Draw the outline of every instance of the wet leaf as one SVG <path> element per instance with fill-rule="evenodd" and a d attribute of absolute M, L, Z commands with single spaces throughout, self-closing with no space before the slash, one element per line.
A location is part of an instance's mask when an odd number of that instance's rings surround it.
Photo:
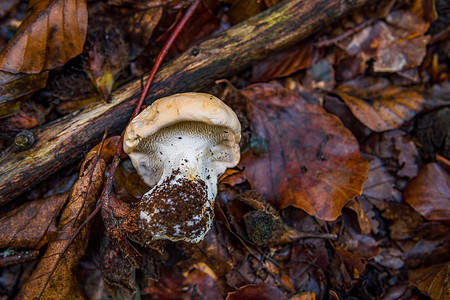
<path fill-rule="evenodd" d="M 436 265 L 412 271 L 409 275 L 409 281 L 415 286 L 424 294 L 428 296 L 434 300 L 446 300 L 450 298 L 450 288 L 449 284 L 450 272 L 450 263 Z"/>
<path fill-rule="evenodd" d="M 243 286 L 236 291 L 228 294 L 226 300 L 278 300 L 283 298 L 283 293 L 278 289 L 272 286 L 269 286 L 265 284 L 256 285 L 251 284 Z"/>
<path fill-rule="evenodd" d="M 67 194 L 60 194 L 49 198 L 30 202 L 24 204 L 18 208 L 9 212 L 5 215 L 1 217 L 0 222 L 0 245 L 1 248 L 10 247 L 37 249 L 43 246 L 48 240 L 48 232 L 57 230 L 54 225 L 55 219 L 67 198 Z"/>
<path fill-rule="evenodd" d="M 266 81 L 274 78 L 288 76 L 297 71 L 308 68 L 317 62 L 320 53 L 319 49 L 315 47 L 312 41 L 307 42 L 302 40 L 302 42 L 290 47 L 290 48 L 272 55 L 263 61 L 252 66 L 252 81 Z"/>
<path fill-rule="evenodd" d="M 426 219 L 434 221 L 441 221 L 450 220 L 450 173 L 436 163 L 430 163 L 421 168 L 418 176 L 410 181 L 405 189 L 403 194 L 405 202 L 409 204 L 418 212 L 423 215 Z"/>
<path fill-rule="evenodd" d="M 64 65 L 67 61 L 81 53 L 86 35 L 87 23 L 86 0 L 31 0 L 28 5 L 27 14 L 15 35 L 3 49 L 0 53 L 0 69 L 7 72 L 14 73 L 22 73 L 35 74 L 40 73 L 44 70 L 49 70 Z"/>
<path fill-rule="evenodd" d="M 45 87 L 47 80 L 48 76 L 48 72 L 44 72 L 39 74 L 34 75 L 18 74 L 13 74 L 5 72 L 0 72 L 0 118 L 7 116 L 13 113 L 20 108 L 20 102 L 18 98 L 31 93 L 39 90 Z M 16 99 L 18 101 L 12 101 Z"/>
<path fill-rule="evenodd" d="M 325 220 L 334 220 L 340 215 L 342 207 L 355 196 L 361 193 L 363 182 L 367 179 L 368 163 L 360 154 L 357 142 L 353 136 L 336 117 L 325 112 L 321 107 L 308 103 L 299 96 L 286 90 L 277 84 L 256 84 L 240 92 L 248 99 L 249 111 L 254 133 L 269 141 L 268 151 L 260 156 L 249 152 L 244 153 L 241 162 L 248 179 L 257 192 L 263 195 L 268 202 L 278 208 L 282 208 L 292 205 L 302 209 L 312 215 Z"/>
<path fill-rule="evenodd" d="M 423 108 L 424 98 L 419 94 L 411 89 L 406 88 L 394 85 L 389 85 L 388 81 L 368 78 L 362 78 L 341 85 L 334 91 L 347 105 L 358 120 L 373 131 L 380 132 L 397 128 L 414 117 Z"/>
<path fill-rule="evenodd" d="M 75 278 L 75 270 L 81 257 L 82 257 L 88 244 L 88 240 L 90 225 L 86 225 L 72 242 L 72 236 L 77 228 L 83 223 L 95 207 L 97 197 L 98 197 L 103 185 L 103 175 L 105 168 L 105 164 L 100 158 L 98 162 L 92 161 L 74 185 L 70 193 L 70 199 L 63 211 L 58 226 L 57 238 L 49 243 L 45 253 L 37 265 L 29 280 L 22 285 L 18 298 L 21 299 L 34 299 L 37 297 L 43 299 L 61 299 L 65 298 L 78 299 L 83 299 L 82 295 Z"/>

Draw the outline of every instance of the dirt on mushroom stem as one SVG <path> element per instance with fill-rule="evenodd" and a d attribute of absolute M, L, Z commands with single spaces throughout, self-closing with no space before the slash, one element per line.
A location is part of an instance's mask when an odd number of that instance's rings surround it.
<path fill-rule="evenodd" d="M 214 211 L 214 207 L 208 203 L 208 195 L 206 183 L 200 179 L 196 179 L 192 180 L 185 177 L 181 176 L 181 172 L 177 169 L 152 191 L 144 196 L 137 209 L 140 213 L 139 226 L 142 235 L 141 238 L 146 241 L 151 241 L 160 238 L 168 238 L 172 240 L 187 240 L 193 242 L 198 242 L 208 232 L 212 222 Z M 153 212 L 157 217 L 148 217 L 147 212 Z"/>

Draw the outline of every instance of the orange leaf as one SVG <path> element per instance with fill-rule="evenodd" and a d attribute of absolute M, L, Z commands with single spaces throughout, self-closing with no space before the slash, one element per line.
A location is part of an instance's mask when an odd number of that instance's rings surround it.
<path fill-rule="evenodd" d="M 254 131 L 259 137 L 268 140 L 268 151 L 260 155 L 249 152 L 244 153 L 241 162 L 245 169 L 244 173 L 257 192 L 263 195 L 268 202 L 281 209 L 290 205 L 300 208 L 312 215 L 325 220 L 335 220 L 341 213 L 342 207 L 351 199 L 357 195 L 361 194 L 363 183 L 367 178 L 369 164 L 361 155 L 357 141 L 348 129 L 346 129 L 338 118 L 325 112 L 321 107 L 308 103 L 299 96 L 287 90 L 276 84 L 256 84 L 240 92 L 249 99 L 249 113 Z"/>
<path fill-rule="evenodd" d="M 378 132 L 389 130 L 397 128 L 412 118 L 422 109 L 424 101 L 423 97 L 413 90 L 393 85 L 388 85 L 386 81 L 365 78 L 360 80 L 355 80 L 339 86 L 335 92 L 346 104 L 350 109 L 355 117 L 366 126 L 372 130 Z"/>
<path fill-rule="evenodd" d="M 404 200 L 427 219 L 431 221 L 439 221 L 450 220 L 450 209 L 449 205 L 450 195 L 450 174 L 437 163 L 429 163 L 421 169 L 418 176 L 410 181 L 404 191 Z"/>
<path fill-rule="evenodd" d="M 26 16 L 15 35 L 3 49 L 0 53 L 0 69 L 12 73 L 24 73 L 35 74 L 64 65 L 67 61 L 81 53 L 86 35 L 87 25 L 87 9 L 85 0 L 30 0 L 28 7 Z"/>

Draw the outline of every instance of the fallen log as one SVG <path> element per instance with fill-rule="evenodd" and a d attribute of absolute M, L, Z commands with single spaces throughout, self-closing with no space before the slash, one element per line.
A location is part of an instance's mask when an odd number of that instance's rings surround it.
<path fill-rule="evenodd" d="M 283 2 L 199 44 L 193 46 L 177 58 L 164 65 L 157 75 L 146 99 L 147 104 L 158 98 L 178 92 L 198 90 L 213 83 L 216 79 L 228 77 L 255 62 L 264 58 L 270 53 L 295 43 L 369 1 L 370 0 L 319 0 L 315 1 L 301 0 L 292 0 Z M 117 134 L 123 129 L 131 114 L 141 91 L 141 79 L 136 79 L 113 92 L 111 104 L 99 103 L 93 106 L 71 114 L 33 130 L 36 140 L 35 144 L 27 151 L 19 151 L 12 146 L 8 148 L 0 154 L 0 205 L 7 203 L 36 184 L 47 178 L 52 174 L 77 161 L 94 145 L 99 142 L 106 129 L 109 134 Z"/>

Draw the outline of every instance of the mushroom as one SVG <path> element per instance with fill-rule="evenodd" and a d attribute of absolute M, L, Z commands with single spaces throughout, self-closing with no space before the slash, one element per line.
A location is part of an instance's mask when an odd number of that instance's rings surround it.
<path fill-rule="evenodd" d="M 197 243 L 203 239 L 211 227 L 214 215 L 214 204 L 217 191 L 218 177 L 228 168 L 236 166 L 240 158 L 239 140 L 241 127 L 237 117 L 233 110 L 216 97 L 203 93 L 181 93 L 157 100 L 131 121 L 126 130 L 124 140 L 124 150 L 130 157 L 134 166 L 144 181 L 153 188 L 144 194 L 135 211 L 140 236 L 133 238 L 142 244 L 150 244 L 156 240 L 183 241 Z"/>

